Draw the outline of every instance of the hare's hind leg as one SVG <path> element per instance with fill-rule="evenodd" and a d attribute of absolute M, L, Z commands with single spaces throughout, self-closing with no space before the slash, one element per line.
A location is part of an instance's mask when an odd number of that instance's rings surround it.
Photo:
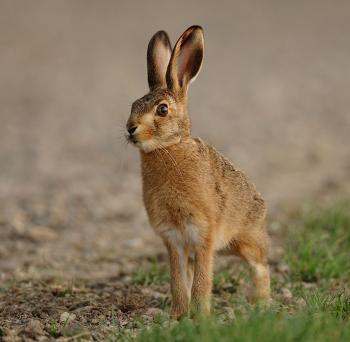
<path fill-rule="evenodd" d="M 249 297 L 250 301 L 254 303 L 260 300 L 270 300 L 270 280 L 269 267 L 267 261 L 267 246 L 268 244 L 266 234 L 261 234 L 243 236 L 238 239 L 233 239 L 230 244 L 231 251 L 245 260 L 249 265 L 251 269 L 253 284 L 253 286 Z"/>

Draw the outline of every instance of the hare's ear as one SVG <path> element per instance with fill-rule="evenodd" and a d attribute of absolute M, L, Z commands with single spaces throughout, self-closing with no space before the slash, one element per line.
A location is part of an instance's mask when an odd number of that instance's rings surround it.
<path fill-rule="evenodd" d="M 174 47 L 166 75 L 166 79 L 168 88 L 174 91 L 186 91 L 189 83 L 195 79 L 199 72 L 202 64 L 204 48 L 204 40 L 203 29 L 199 26 L 190 26 L 181 36 Z"/>
<path fill-rule="evenodd" d="M 158 31 L 152 38 L 149 43 L 147 51 L 147 60 L 148 82 L 150 90 L 160 87 L 166 87 L 166 81 L 165 77 L 167 69 L 171 55 L 171 44 L 168 36 L 165 31 Z"/>

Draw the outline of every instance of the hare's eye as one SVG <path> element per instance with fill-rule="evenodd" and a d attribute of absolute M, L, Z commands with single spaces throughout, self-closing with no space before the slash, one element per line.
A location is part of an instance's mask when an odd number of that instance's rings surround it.
<path fill-rule="evenodd" d="M 160 104 L 157 108 L 156 112 L 157 114 L 158 115 L 164 117 L 168 114 L 168 106 L 165 104 Z"/>

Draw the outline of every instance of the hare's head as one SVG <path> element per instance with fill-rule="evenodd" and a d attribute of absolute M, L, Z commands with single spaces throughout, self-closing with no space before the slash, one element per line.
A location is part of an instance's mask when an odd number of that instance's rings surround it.
<path fill-rule="evenodd" d="M 155 149 L 166 147 L 179 142 L 190 134 L 190 122 L 187 111 L 187 92 L 189 84 L 199 73 L 203 58 L 204 40 L 202 27 L 192 26 L 183 33 L 172 50 L 169 38 L 166 32 L 160 31 L 153 36 L 149 43 L 147 53 L 148 84 L 150 89 L 149 93 L 132 103 L 131 114 L 127 123 L 128 139 L 146 153 Z"/>

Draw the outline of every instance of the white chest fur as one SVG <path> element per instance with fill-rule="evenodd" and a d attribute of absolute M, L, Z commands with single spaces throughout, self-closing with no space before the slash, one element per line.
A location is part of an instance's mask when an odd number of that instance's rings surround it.
<path fill-rule="evenodd" d="M 196 256 L 196 250 L 201 241 L 201 236 L 200 236 L 198 227 L 194 225 L 188 225 L 181 229 L 174 227 L 169 227 L 163 226 L 156 229 L 157 232 L 171 249 L 170 258 L 174 258 L 178 260 L 179 271 L 179 275 L 183 282 L 186 286 L 187 292 L 188 297 L 190 298 L 193 278 L 193 266 L 192 267 L 189 265 L 193 265 Z"/>
<path fill-rule="evenodd" d="M 200 236 L 198 227 L 194 225 L 190 224 L 185 226 L 186 227 L 181 229 L 174 227 L 160 227 L 156 230 L 159 235 L 165 240 L 172 244 L 172 245 L 177 246 L 180 248 L 185 248 L 194 249 L 200 242 Z"/>

